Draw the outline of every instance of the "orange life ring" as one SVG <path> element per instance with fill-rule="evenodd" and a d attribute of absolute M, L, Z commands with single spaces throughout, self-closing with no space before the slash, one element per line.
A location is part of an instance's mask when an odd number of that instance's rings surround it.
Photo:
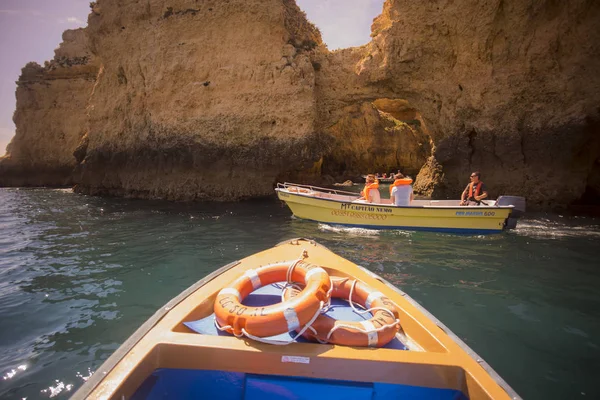
<path fill-rule="evenodd" d="M 338 298 L 349 299 L 352 292 L 352 301 L 359 304 L 367 309 L 372 309 L 373 318 L 361 322 L 336 320 L 325 315 L 320 315 L 307 331 L 303 332 L 304 337 L 310 340 L 341 345 L 365 347 L 382 347 L 393 340 L 400 327 L 399 320 L 399 313 L 394 303 L 382 293 L 374 290 L 359 281 L 348 278 L 336 278 L 331 278 L 333 283 L 332 298 Z M 298 294 L 297 290 L 292 289 L 284 292 L 284 299 L 292 298 Z"/>
<path fill-rule="evenodd" d="M 237 336 L 241 336 L 245 332 L 256 337 L 268 337 L 300 329 L 313 319 L 316 314 L 320 312 L 322 305 L 328 301 L 331 284 L 329 276 L 323 268 L 299 260 L 268 265 L 252 270 L 247 270 L 244 274 L 218 293 L 214 305 L 215 318 L 220 330 L 224 330 Z M 242 300 L 259 287 L 283 281 L 302 283 L 306 287 L 296 297 L 280 303 L 262 307 L 251 307 L 243 305 Z"/>

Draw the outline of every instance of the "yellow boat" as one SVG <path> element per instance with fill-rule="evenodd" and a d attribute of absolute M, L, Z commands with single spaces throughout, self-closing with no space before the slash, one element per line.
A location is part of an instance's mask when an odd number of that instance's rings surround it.
<path fill-rule="evenodd" d="M 163 307 L 145 323 L 110 357 L 74 395 L 72 399 L 176 399 L 199 398 L 248 399 L 385 399 L 389 398 L 450 399 L 519 399 L 518 395 L 490 367 L 447 328 L 407 295 L 373 273 L 333 253 L 326 248 L 307 239 L 293 239 L 223 267 L 193 285 Z M 280 346 L 261 342 L 245 336 L 232 336 L 218 329 L 213 312 L 216 300 L 230 289 L 231 282 L 242 277 L 255 277 L 260 268 L 278 263 L 293 266 L 299 264 L 316 266 L 317 271 L 332 279 L 345 279 L 372 289 L 370 297 L 383 299 L 397 310 L 397 330 L 384 347 L 357 347 L 309 342 L 297 338 L 295 333 L 286 335 L 290 344 Z M 278 303 L 283 298 L 268 291 L 282 291 L 278 285 L 265 284 L 242 300 L 246 305 L 252 296 L 254 304 Z M 331 304 L 330 308 L 350 309 L 359 322 L 364 315 L 353 311 L 352 303 L 338 300 L 343 306 Z"/>
<path fill-rule="evenodd" d="M 460 200 L 413 200 L 410 206 L 393 206 L 388 199 L 382 199 L 380 203 L 368 203 L 359 199 L 359 195 L 355 193 L 291 183 L 280 183 L 276 189 L 278 198 L 286 203 L 296 217 L 303 219 L 337 225 L 379 229 L 395 229 L 433 231 L 472 234 L 480 234 L 497 233 L 507 229 L 515 228 L 517 220 L 525 210 L 525 201 L 522 197 L 512 196 L 502 196 L 495 200 L 486 201 L 479 205 L 460 206 Z"/>

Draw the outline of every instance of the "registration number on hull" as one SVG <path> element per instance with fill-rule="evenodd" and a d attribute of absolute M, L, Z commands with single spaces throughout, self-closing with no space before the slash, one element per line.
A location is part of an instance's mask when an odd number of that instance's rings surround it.
<path fill-rule="evenodd" d="M 481 216 L 490 217 L 495 216 L 495 212 L 493 211 L 457 211 L 455 216 Z"/>

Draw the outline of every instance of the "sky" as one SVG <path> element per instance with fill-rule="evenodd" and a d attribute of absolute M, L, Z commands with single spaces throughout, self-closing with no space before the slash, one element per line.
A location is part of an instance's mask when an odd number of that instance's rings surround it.
<path fill-rule="evenodd" d="M 0 156 L 4 155 L 7 144 L 14 135 L 15 127 L 12 118 L 15 108 L 15 96 L 16 84 L 22 67 L 32 60 L 41 65 L 54 57 L 54 51 L 62 40 L 62 32 L 67 29 L 74 29 L 86 26 L 90 0 L 0 0 Z M 296 0 L 299 7 L 307 13 L 308 19 L 320 29 L 324 41 L 330 50 L 364 45 L 370 41 L 370 27 L 373 19 L 381 13 L 384 0 Z"/>

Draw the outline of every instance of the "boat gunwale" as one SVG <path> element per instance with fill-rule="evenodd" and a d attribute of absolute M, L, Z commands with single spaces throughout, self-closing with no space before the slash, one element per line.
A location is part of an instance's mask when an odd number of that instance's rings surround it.
<path fill-rule="evenodd" d="M 350 201 L 332 199 L 322 198 L 303 193 L 291 192 L 281 188 L 275 188 L 275 191 L 288 194 L 294 196 L 298 196 L 323 201 L 327 201 L 336 203 L 358 205 L 369 205 L 379 207 L 388 207 L 392 209 L 438 209 L 451 210 L 449 209 L 464 210 L 473 208 L 482 209 L 488 209 L 492 210 L 499 209 L 506 209 L 513 210 L 515 205 L 497 206 L 498 205 L 490 206 L 438 206 L 434 205 L 410 206 L 397 206 L 388 204 L 376 203 L 357 203 Z"/>
<path fill-rule="evenodd" d="M 354 192 L 347 191 L 330 188 L 325 188 L 316 186 L 301 184 L 297 184 L 289 182 L 282 183 L 278 183 L 276 190 L 283 190 L 289 187 L 298 187 L 305 188 L 313 190 L 321 191 L 329 193 L 333 192 L 334 194 L 341 193 L 355 197 L 359 198 L 361 196 Z M 289 192 L 292 193 L 294 192 Z"/>

